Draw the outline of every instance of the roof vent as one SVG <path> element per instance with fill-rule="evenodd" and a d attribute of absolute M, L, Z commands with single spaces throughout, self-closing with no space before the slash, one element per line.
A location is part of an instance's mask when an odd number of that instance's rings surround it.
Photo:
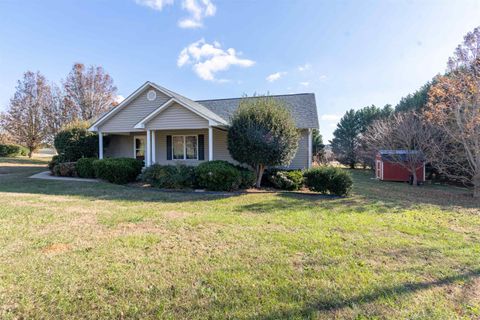
<path fill-rule="evenodd" d="M 154 101 L 156 98 L 156 92 L 153 90 L 149 90 L 151 91 L 148 91 L 147 95 L 147 99 L 150 101 Z"/>

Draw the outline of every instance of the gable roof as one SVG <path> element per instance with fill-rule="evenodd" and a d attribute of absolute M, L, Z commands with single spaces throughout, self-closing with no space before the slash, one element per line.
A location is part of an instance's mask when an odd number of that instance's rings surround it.
<path fill-rule="evenodd" d="M 268 96 L 280 101 L 281 101 L 290 112 L 298 128 L 319 128 L 317 111 L 315 99 L 315 95 L 312 93 L 302 93 L 298 94 L 276 95 Z M 231 98 L 227 99 L 199 100 L 197 102 L 201 104 L 224 119 L 229 121 L 231 117 L 239 106 L 240 102 L 243 98 Z"/>
<path fill-rule="evenodd" d="M 157 108 L 138 123 L 135 127 L 139 128 L 143 128 L 145 123 L 151 120 L 165 108 L 169 106 L 173 101 L 182 105 L 213 123 L 213 125 L 228 125 L 230 119 L 238 107 L 242 98 L 203 100 L 194 101 L 184 96 L 149 81 L 147 81 L 117 106 L 100 116 L 91 126 L 88 130 L 97 131 L 99 126 L 124 108 L 150 86 L 171 98 L 168 101 Z M 269 96 L 282 102 L 291 113 L 297 127 L 302 129 L 307 128 L 319 128 L 317 111 L 314 93 L 302 93 L 300 94 L 276 95 Z"/>

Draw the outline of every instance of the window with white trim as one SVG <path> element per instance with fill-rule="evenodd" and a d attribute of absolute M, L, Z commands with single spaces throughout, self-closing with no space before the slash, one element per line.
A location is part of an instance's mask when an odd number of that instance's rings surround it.
<path fill-rule="evenodd" d="M 172 155 L 174 160 L 198 160 L 198 135 L 176 135 L 172 137 Z"/>

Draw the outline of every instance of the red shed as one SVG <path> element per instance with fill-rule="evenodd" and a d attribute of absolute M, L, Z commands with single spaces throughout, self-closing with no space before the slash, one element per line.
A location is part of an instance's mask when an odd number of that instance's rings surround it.
<path fill-rule="evenodd" d="M 418 183 L 425 182 L 425 161 L 418 151 L 410 150 L 380 150 L 376 156 L 375 166 L 376 178 L 383 181 L 398 181 L 411 182 L 411 174 L 408 169 L 398 163 L 398 161 L 405 161 L 413 159 L 417 159 L 418 163 L 416 171 Z M 415 157 L 411 156 L 415 154 Z"/>

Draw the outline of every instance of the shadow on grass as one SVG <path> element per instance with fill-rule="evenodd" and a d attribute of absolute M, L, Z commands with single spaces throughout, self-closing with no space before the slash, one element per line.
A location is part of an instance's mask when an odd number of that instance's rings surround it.
<path fill-rule="evenodd" d="M 309 318 L 317 312 L 334 312 L 344 308 L 358 305 L 371 303 L 376 301 L 385 297 L 398 297 L 437 287 L 449 285 L 459 281 L 470 281 L 480 276 L 480 269 L 476 269 L 471 271 L 456 275 L 446 277 L 432 281 L 403 283 L 403 284 L 395 286 L 379 288 L 370 293 L 355 296 L 347 298 L 339 297 L 321 297 L 301 308 L 303 309 L 284 312 L 273 313 L 265 315 L 256 316 L 255 319 L 277 319 L 301 317 L 302 318 Z"/>
<path fill-rule="evenodd" d="M 480 205 L 477 200 L 473 199 L 467 190 L 451 187 L 436 188 L 431 186 L 415 187 L 400 183 L 386 183 L 371 179 L 371 173 L 363 170 L 355 170 L 352 172 L 354 179 L 353 197 L 345 198 L 333 198 L 329 196 L 315 195 L 304 195 L 292 193 L 278 193 L 276 198 L 272 200 L 264 200 L 239 207 L 237 211 L 261 212 L 274 212 L 283 210 L 320 208 L 332 210 L 339 206 L 358 212 L 367 211 L 371 205 L 376 204 L 382 213 L 387 212 L 394 213 L 423 204 L 439 205 L 444 209 L 450 209 L 455 207 L 479 209 Z M 72 182 L 30 179 L 28 177 L 35 173 L 46 170 L 46 161 L 42 159 L 14 158 L 0 158 L 0 192 L 25 193 L 34 193 L 50 195 L 68 195 L 106 200 L 127 201 L 171 202 L 206 201 L 242 196 L 242 193 L 211 194 L 207 193 L 161 192 L 155 189 L 121 186 L 105 183 Z"/>

